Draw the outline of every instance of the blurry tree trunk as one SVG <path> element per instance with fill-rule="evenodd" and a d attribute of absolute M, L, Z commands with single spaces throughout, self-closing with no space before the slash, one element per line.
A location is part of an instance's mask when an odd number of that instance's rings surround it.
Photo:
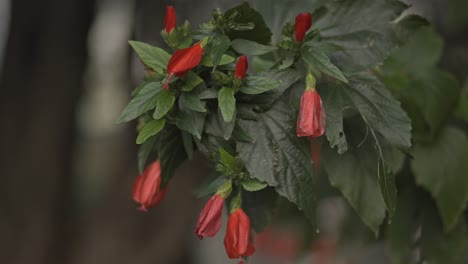
<path fill-rule="evenodd" d="M 68 249 L 63 241 L 66 235 L 70 208 L 71 173 L 74 133 L 75 129 L 74 112 L 82 87 L 82 79 L 87 57 L 86 48 L 87 33 L 93 16 L 93 0 L 42 0 L 13 0 L 11 4 L 11 14 L 10 33 L 6 47 L 3 71 L 1 75 L 0 116 L 1 123 L 0 136 L 0 173 L 2 180 L 0 187 L 0 262 L 9 264 L 44 263 L 62 263 Z"/>

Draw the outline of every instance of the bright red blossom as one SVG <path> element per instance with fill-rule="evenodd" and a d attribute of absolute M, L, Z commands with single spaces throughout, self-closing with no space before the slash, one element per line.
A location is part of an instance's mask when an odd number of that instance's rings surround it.
<path fill-rule="evenodd" d="M 166 9 L 166 14 L 164 22 L 166 32 L 169 33 L 176 27 L 176 12 L 174 7 L 172 6 L 167 6 Z"/>
<path fill-rule="evenodd" d="M 297 136 L 300 137 L 306 136 L 313 137 L 318 137 L 324 134 L 326 121 L 325 111 L 323 107 L 322 101 L 316 89 L 309 89 L 308 87 L 302 95 L 297 123 Z"/>
<path fill-rule="evenodd" d="M 159 160 L 148 166 L 142 174 L 136 178 L 133 188 L 132 196 L 135 201 L 141 204 L 139 210 L 147 212 L 149 208 L 153 207 L 159 203 L 164 197 L 167 191 L 167 186 L 162 190 L 160 190 L 161 180 L 161 166 Z"/>
<path fill-rule="evenodd" d="M 239 79 L 245 79 L 248 68 L 248 64 L 247 57 L 244 55 L 243 55 L 239 57 L 239 58 L 236 65 L 234 76 Z"/>
<path fill-rule="evenodd" d="M 250 219 L 240 207 L 233 212 L 229 216 L 224 244 L 228 257 L 232 259 L 250 256 L 256 251 L 253 245 L 250 240 Z"/>
<path fill-rule="evenodd" d="M 224 203 L 224 199 L 221 195 L 217 194 L 210 198 L 201 212 L 198 219 L 195 233 L 201 240 L 205 237 L 214 237 L 219 230 L 221 226 L 222 220 L 221 221 L 223 207 Z"/>
<path fill-rule="evenodd" d="M 204 53 L 204 49 L 202 47 L 200 42 L 199 42 L 188 48 L 178 50 L 174 52 L 168 63 L 167 67 L 167 71 L 168 75 L 164 84 L 163 88 L 167 90 L 169 87 L 169 82 L 173 77 L 174 75 L 178 77 L 182 77 L 189 71 L 200 64 Z"/>
<path fill-rule="evenodd" d="M 306 12 L 307 13 L 301 13 L 296 17 L 295 24 L 295 37 L 297 42 L 302 42 L 307 32 L 311 27 L 312 25 L 312 16 L 311 14 Z"/>

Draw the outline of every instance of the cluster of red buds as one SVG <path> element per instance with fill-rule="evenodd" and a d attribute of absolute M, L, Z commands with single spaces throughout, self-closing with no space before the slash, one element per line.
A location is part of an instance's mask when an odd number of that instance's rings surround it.
<path fill-rule="evenodd" d="M 251 238 L 251 225 L 249 217 L 242 208 L 241 193 L 235 197 L 231 198 L 230 211 L 224 243 L 228 257 L 233 259 L 240 258 L 240 263 L 244 263 L 244 258 L 252 255 L 255 251 Z M 324 134 L 325 127 L 325 113 L 320 96 L 315 88 L 315 78 L 310 72 L 306 81 L 306 88 L 302 96 L 297 124 L 297 137 L 318 137 Z M 150 208 L 156 206 L 164 197 L 167 191 L 167 183 L 162 187 L 161 164 L 159 160 L 149 165 L 136 179 L 133 189 L 133 199 L 140 204 L 139 210 L 146 211 Z M 232 189 L 232 183 L 228 182 L 217 191 L 208 201 L 200 213 L 194 233 L 201 239 L 215 236 L 221 228 L 222 222 L 222 213 L 226 199 L 230 197 Z M 203 40 L 187 48 L 176 50 L 171 57 L 167 65 L 167 74 L 163 86 L 164 90 L 170 90 L 170 80 L 175 77 L 182 77 L 201 63 L 206 42 Z M 312 25 L 312 17 L 310 13 L 302 13 L 297 16 L 294 29 L 296 42 L 301 43 Z M 235 78 L 242 81 L 246 78 L 248 67 L 247 56 L 243 55 L 238 58 L 234 73 Z M 165 30 L 169 35 L 176 27 L 176 12 L 172 6 L 168 6 L 165 21 Z"/>

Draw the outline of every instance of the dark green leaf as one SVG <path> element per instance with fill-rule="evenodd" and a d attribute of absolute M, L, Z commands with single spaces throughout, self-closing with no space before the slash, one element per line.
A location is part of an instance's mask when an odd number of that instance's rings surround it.
<path fill-rule="evenodd" d="M 229 64 L 235 61 L 235 58 L 231 56 L 224 54 L 221 58 L 218 64 L 219 65 L 224 65 Z M 215 66 L 214 65 L 212 60 L 209 55 L 205 55 L 202 60 L 200 64 L 204 66 L 211 67 Z"/>
<path fill-rule="evenodd" d="M 446 230 L 450 230 L 454 228 L 467 203 L 468 195 L 468 138 L 461 130 L 452 127 L 448 127 L 442 130 L 437 141 L 430 145 L 425 145 L 419 144 L 414 147 L 414 159 L 411 166 L 418 184 L 429 191 L 434 198 L 441 215 Z"/>
<path fill-rule="evenodd" d="M 206 133 L 211 134 L 211 135 L 223 138 L 227 140 L 230 139 L 234 129 L 235 125 L 235 119 L 228 123 L 224 121 L 223 116 L 222 118 L 221 110 L 218 109 L 218 113 L 211 113 L 209 114 L 206 122 L 205 129 Z"/>
<path fill-rule="evenodd" d="M 240 31 L 232 30 L 228 31 L 227 34 L 231 40 L 238 39 L 244 39 L 253 41 L 262 44 L 267 45 L 270 43 L 272 34 L 270 30 L 264 21 L 261 14 L 255 10 L 251 8 L 247 1 L 242 3 L 242 4 L 226 11 L 225 16 L 228 17 L 232 15 L 233 13 L 238 12 L 238 14 L 235 18 L 233 22 L 239 24 L 249 23 L 253 23 L 255 27 L 251 30 Z"/>
<path fill-rule="evenodd" d="M 237 163 L 236 158 L 229 153 L 221 147 L 219 149 L 220 160 L 221 162 L 224 166 L 232 171 L 236 171 L 238 162 Z"/>
<path fill-rule="evenodd" d="M 334 65 L 331 62 L 327 55 L 319 49 L 315 47 L 314 48 L 308 47 L 304 47 L 302 50 L 302 57 L 306 63 L 323 72 L 343 82 L 348 83 L 348 81 L 341 71 Z"/>
<path fill-rule="evenodd" d="M 211 59 L 213 64 L 213 67 L 216 69 L 224 53 L 229 49 L 230 45 L 230 41 L 229 37 L 224 34 L 217 33 L 212 38 L 211 36 L 210 48 L 209 50 Z"/>
<path fill-rule="evenodd" d="M 465 221 L 457 221 L 450 232 L 444 231 L 443 225 L 440 221 L 435 207 L 424 208 L 422 217 L 421 240 L 421 256 L 425 261 L 426 263 L 435 264 L 457 264 L 466 263 L 463 259 L 466 252 L 467 240 L 466 238 L 468 234 Z"/>
<path fill-rule="evenodd" d="M 387 57 L 389 53 L 398 43 L 394 33 L 392 22 L 407 8 L 407 5 L 395 0 L 345 0 L 341 1 L 327 1 L 325 5 L 326 11 L 322 17 L 315 20 L 314 26 L 320 29 L 321 41 L 342 47 L 341 51 L 336 52 L 331 55 L 332 61 L 342 70 L 349 73 L 354 72 L 359 72 L 369 68 L 381 62 Z"/>
<path fill-rule="evenodd" d="M 184 110 L 178 113 L 176 120 L 176 124 L 179 129 L 186 131 L 193 135 L 199 139 L 201 139 L 202 133 L 204 128 L 206 116 L 206 113 L 202 113 L 189 110 Z"/>
<path fill-rule="evenodd" d="M 419 191 L 413 185 L 405 184 L 406 189 L 398 193 L 398 207 L 393 218 L 388 230 L 389 244 L 389 252 L 393 264 L 405 264 L 410 263 L 410 255 L 416 240 L 416 233 L 421 224 L 421 219 L 420 204 L 418 204 L 421 198 L 419 195 Z M 410 175 L 401 175 L 406 177 L 406 176 L 410 177 Z"/>
<path fill-rule="evenodd" d="M 144 113 L 152 109 L 156 106 L 157 102 L 158 96 L 162 89 L 161 84 L 156 82 L 151 82 L 144 86 L 136 96 L 132 99 L 124 110 L 122 114 L 117 123 L 121 123 L 130 121 L 138 117 Z"/>
<path fill-rule="evenodd" d="M 212 179 L 209 183 L 202 185 L 202 187 L 196 191 L 197 197 L 198 198 L 199 198 L 216 193 L 220 187 L 227 183 L 230 179 L 226 177 L 222 176 L 217 176 L 213 181 Z"/>
<path fill-rule="evenodd" d="M 174 126 L 168 124 L 158 135 L 158 140 L 157 149 L 158 157 L 161 163 L 162 170 L 161 174 L 162 180 L 162 186 L 165 186 L 173 176 L 176 170 L 187 158 L 181 134 L 181 131 Z"/>
<path fill-rule="evenodd" d="M 179 104 L 181 105 L 181 108 L 184 108 L 199 112 L 205 112 L 207 111 L 204 105 L 200 99 L 198 94 L 196 93 L 198 92 L 183 92 L 179 100 Z"/>
<path fill-rule="evenodd" d="M 227 87 L 223 87 L 218 93 L 218 97 L 219 109 L 220 109 L 225 122 L 231 122 L 234 116 L 235 111 L 236 107 L 236 100 L 234 96 L 234 90 L 231 88 Z"/>
<path fill-rule="evenodd" d="M 343 123 L 335 118 L 340 117 L 339 109 L 343 110 L 351 108 L 357 110 L 369 126 L 391 144 L 405 150 L 409 149 L 411 145 L 411 123 L 405 112 L 401 108 L 399 102 L 395 100 L 380 82 L 370 75 L 362 74 L 351 77 L 349 85 L 343 84 L 333 84 L 322 89 L 325 94 L 325 107 L 331 106 L 333 122 L 338 124 Z M 334 140 L 330 142 L 344 141 L 342 127 L 338 125 L 333 125 L 326 128 L 334 128 L 326 132 L 328 138 Z"/>
<path fill-rule="evenodd" d="M 173 95 L 171 91 L 163 91 L 158 95 L 156 108 L 154 113 L 153 116 L 154 119 L 160 119 L 164 117 L 171 109 L 174 104 L 176 99 L 174 95 Z"/>
<path fill-rule="evenodd" d="M 252 137 L 251 137 L 236 123 L 232 133 L 232 138 L 237 141 L 252 143 L 253 141 Z"/>
<path fill-rule="evenodd" d="M 136 142 L 137 144 L 141 144 L 145 142 L 148 138 L 157 134 L 164 128 L 166 121 L 165 119 L 160 119 L 158 120 L 153 120 L 145 124 L 138 136 Z"/>
<path fill-rule="evenodd" d="M 356 130 L 357 121 L 353 118 L 354 133 L 349 133 L 348 138 L 353 146 L 359 146 L 355 149 L 351 149 L 341 155 L 337 154 L 332 148 L 323 148 L 322 153 L 322 162 L 325 169 L 327 171 L 330 182 L 333 186 L 341 191 L 350 204 L 356 211 L 366 225 L 377 235 L 379 230 L 379 226 L 385 220 L 385 211 L 386 205 L 381 193 L 378 180 L 377 173 L 378 155 L 375 150 L 372 140 L 370 138 L 366 140 L 365 123 L 360 131 Z"/>
<path fill-rule="evenodd" d="M 255 192 L 242 192 L 242 207 L 251 220 L 251 225 L 256 233 L 261 233 L 268 226 L 269 226 L 273 218 L 273 212 L 275 208 L 278 197 L 273 188 L 266 188 L 262 190 Z"/>
<path fill-rule="evenodd" d="M 319 91 L 322 95 L 324 107 L 326 111 L 326 119 L 327 119 L 325 132 L 328 140 L 332 148 L 337 147 L 339 154 L 343 154 L 348 150 L 348 146 L 345 134 L 343 128 L 343 112 L 350 107 L 351 107 L 350 102 L 347 102 L 348 98 L 345 94 L 342 93 L 342 89 L 329 89 L 326 86 L 325 89 Z"/>
<path fill-rule="evenodd" d="M 278 48 L 276 47 L 263 45 L 253 41 L 242 39 L 236 39 L 231 42 L 231 47 L 237 52 L 244 55 L 261 55 L 269 53 L 277 50 Z"/>
<path fill-rule="evenodd" d="M 279 194 L 297 205 L 300 210 L 303 210 L 308 219 L 315 224 L 316 197 L 313 166 L 311 160 L 308 141 L 303 138 L 297 138 L 295 134 L 295 114 L 283 101 L 279 101 L 268 111 L 258 115 L 258 121 L 239 120 L 239 124 L 253 139 L 253 143 L 241 142 L 237 142 L 237 150 L 251 176 L 274 187 Z"/>
<path fill-rule="evenodd" d="M 138 169 L 140 174 L 144 171 L 149 156 L 158 139 L 157 136 L 153 136 L 148 139 L 139 147 L 138 156 Z"/>
<path fill-rule="evenodd" d="M 277 80 L 269 78 L 264 77 L 254 76 L 250 75 L 252 76 L 248 76 L 245 80 L 245 84 L 241 87 L 240 92 L 247 94 L 258 94 L 266 92 L 270 90 L 276 89 L 282 85 L 281 80 Z"/>
<path fill-rule="evenodd" d="M 246 191 L 253 192 L 255 192 L 263 189 L 267 187 L 268 185 L 267 183 L 261 182 L 255 179 L 244 179 L 246 180 L 242 180 L 241 183 L 243 187 Z"/>
<path fill-rule="evenodd" d="M 203 83 L 203 79 L 201 78 L 196 74 L 192 71 L 189 71 L 182 79 L 184 82 L 181 87 L 181 90 L 184 91 L 192 91 L 194 88 Z"/>
<path fill-rule="evenodd" d="M 184 146 L 188 159 L 192 160 L 194 151 L 192 135 L 191 134 L 184 131 L 181 131 Z"/>
<path fill-rule="evenodd" d="M 162 70 L 166 69 L 168 63 L 170 59 L 170 54 L 160 48 L 152 46 L 142 42 L 134 41 L 129 41 L 129 43 L 146 66 L 156 71 L 162 72 Z"/>

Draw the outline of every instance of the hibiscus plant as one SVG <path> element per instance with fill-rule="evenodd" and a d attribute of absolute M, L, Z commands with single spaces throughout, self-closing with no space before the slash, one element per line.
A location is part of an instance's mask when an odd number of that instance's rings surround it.
<path fill-rule="evenodd" d="M 119 123 L 138 119 L 139 168 L 141 175 L 137 177 L 133 190 L 133 197 L 143 211 L 157 205 L 164 197 L 176 169 L 197 152 L 203 153 L 217 171 L 216 176 L 202 188 L 201 195 L 210 196 L 197 221 L 194 233 L 201 239 L 214 236 L 222 225 L 221 215 L 225 207 L 229 215 L 224 243 L 228 257 L 244 261 L 255 252 L 253 234 L 262 232 L 282 209 L 293 206 L 308 220 L 307 229 L 315 236 L 317 205 L 326 196 L 341 194 L 374 236 L 388 238 L 393 263 L 408 263 L 426 260 L 430 263 L 460 263 L 466 235 L 463 215 L 468 195 L 468 140 L 464 131 L 450 123 L 460 92 L 459 86 L 450 75 L 436 68 L 441 48 L 440 39 L 422 17 L 401 15 L 409 7 L 396 0 L 358 0 L 324 1 L 315 0 L 297 4 L 287 1 L 297 13 L 278 27 L 280 19 L 260 5 L 258 11 L 245 2 L 224 12 L 218 9 L 213 11 L 211 20 L 192 31 L 189 22 L 177 26 L 175 7 L 168 6 L 161 35 L 166 44 L 162 48 L 136 41 L 129 42 L 146 69 L 144 82 L 132 92 L 132 99 L 122 113 Z M 438 105 L 438 94 L 451 97 Z M 438 247 L 433 240 L 441 241 L 450 247 Z M 410 257 L 414 249 L 422 252 L 417 258 Z"/>

